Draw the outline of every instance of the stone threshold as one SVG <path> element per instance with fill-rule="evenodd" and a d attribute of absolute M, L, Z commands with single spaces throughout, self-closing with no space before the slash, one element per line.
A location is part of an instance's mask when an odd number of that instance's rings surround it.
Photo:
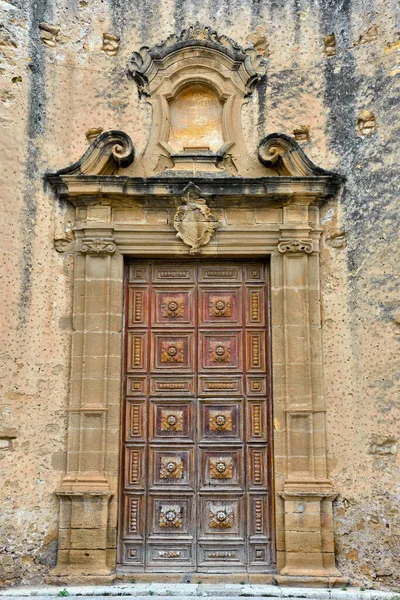
<path fill-rule="evenodd" d="M 296 587 L 288 588 L 274 585 L 238 584 L 180 583 L 124 583 L 115 585 L 102 585 L 30 586 L 16 587 L 0 590 L 0 598 L 16 600 L 34 596 L 36 600 L 47 599 L 51 597 L 68 597 L 72 600 L 76 598 L 110 597 L 139 598 L 152 597 L 152 600 L 165 599 L 169 597 L 181 598 L 200 597 L 205 597 L 209 600 L 220 597 L 227 599 L 242 597 L 250 597 L 254 599 L 269 598 L 281 598 L 291 600 L 400 600 L 400 595 L 396 595 L 396 592 L 387 592 L 376 590 L 361 590 L 360 588 L 352 587 L 341 589 L 332 589 Z"/>

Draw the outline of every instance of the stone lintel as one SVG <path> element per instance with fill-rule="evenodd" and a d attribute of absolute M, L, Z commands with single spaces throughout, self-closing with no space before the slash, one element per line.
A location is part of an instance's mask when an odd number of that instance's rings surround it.
<path fill-rule="evenodd" d="M 254 178 L 226 177 L 222 178 L 198 177 L 177 177 L 173 179 L 162 177 L 145 178 L 120 176 L 74 175 L 51 174 L 46 177 L 56 190 L 60 198 L 68 199 L 75 207 L 93 203 L 94 198 L 98 199 L 105 196 L 122 198 L 125 203 L 128 197 L 148 197 L 169 198 L 174 195 L 179 200 L 186 185 L 194 181 L 205 197 L 210 196 L 225 198 L 246 197 L 246 202 L 262 198 L 269 204 L 278 207 L 297 203 L 297 197 L 301 198 L 301 205 L 313 204 L 331 196 L 335 193 L 341 182 L 336 176 L 298 177 L 268 177 Z"/>

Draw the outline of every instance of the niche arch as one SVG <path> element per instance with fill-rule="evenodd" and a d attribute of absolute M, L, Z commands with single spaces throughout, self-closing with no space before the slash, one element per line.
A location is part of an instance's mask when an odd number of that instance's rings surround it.
<path fill-rule="evenodd" d="M 147 175 L 157 174 L 167 169 L 179 171 L 190 169 L 198 170 L 217 171 L 223 169 L 223 159 L 228 151 L 235 161 L 247 155 L 241 124 L 241 111 L 243 104 L 265 72 L 265 60 L 252 48 L 244 50 L 234 42 L 225 36 L 218 36 L 212 29 L 197 24 L 182 33 L 180 37 L 172 36 L 162 43 L 150 49 L 146 47 L 133 54 L 128 70 L 131 76 L 137 83 L 140 96 L 145 97 L 152 107 L 153 114 L 151 134 L 143 158 Z M 195 150 L 179 148 L 178 152 L 170 145 L 171 108 L 183 90 L 194 86 L 204 86 L 215 92 L 222 104 L 222 117 L 221 122 L 223 143 L 217 148 Z"/>
<path fill-rule="evenodd" d="M 188 151 L 211 151 L 215 153 L 222 147 L 227 139 L 227 134 L 223 121 L 223 114 L 225 109 L 224 102 L 213 87 L 199 82 L 192 82 L 183 86 L 169 102 L 169 114 L 170 118 L 168 140 L 168 145 L 177 152 Z"/>

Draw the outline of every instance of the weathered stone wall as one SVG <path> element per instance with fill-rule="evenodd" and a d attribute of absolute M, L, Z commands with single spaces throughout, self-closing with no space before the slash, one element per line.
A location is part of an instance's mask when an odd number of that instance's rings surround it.
<path fill-rule="evenodd" d="M 55 562 L 58 508 L 55 492 L 64 470 L 71 325 L 71 258 L 53 250 L 54 235 L 63 232 L 72 218 L 69 208 L 56 201 L 42 176 L 80 158 L 86 146 L 85 132 L 93 126 L 126 131 L 135 143 L 137 171 L 150 132 L 151 110 L 144 100 L 139 101 L 135 84 L 125 76 L 130 54 L 143 45 L 151 46 L 199 19 L 245 46 L 251 41 L 268 59 L 267 77 L 242 111 L 248 153 L 254 154 L 259 138 L 276 131 L 296 136 L 314 162 L 346 176 L 343 194 L 323 209 L 322 279 L 325 371 L 328 414 L 328 447 L 332 479 L 339 494 L 336 504 L 335 524 L 338 567 L 355 582 L 374 587 L 400 586 L 399 456 L 398 382 L 399 289 L 398 198 L 399 177 L 396 150 L 400 72 L 399 7 L 395 0 L 371 2 L 333 0 L 316 4 L 308 0 L 257 2 L 250 0 L 203 2 L 177 0 L 109 1 L 1 1 L 0 55 L 2 60 L 1 119 L 3 150 L 2 172 L 3 230 L 1 239 L 3 272 L 2 313 L 0 460 L 1 479 L 0 582 L 40 581 Z"/>

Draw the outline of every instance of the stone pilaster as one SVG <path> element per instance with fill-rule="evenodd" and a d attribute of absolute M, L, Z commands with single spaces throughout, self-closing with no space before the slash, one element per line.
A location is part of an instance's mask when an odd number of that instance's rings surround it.
<path fill-rule="evenodd" d="M 281 258 L 280 286 L 282 338 L 281 393 L 283 397 L 279 419 L 282 453 L 285 457 L 285 478 L 283 487 L 277 489 L 281 511 L 277 519 L 277 544 L 278 580 L 280 584 L 293 584 L 297 578 L 311 577 L 319 583 L 329 584 L 331 578 L 337 579 L 341 576 L 335 566 L 333 541 L 332 500 L 335 496 L 331 483 L 327 478 L 325 433 L 325 408 L 323 390 L 322 348 L 321 335 L 319 281 L 319 233 L 308 227 L 308 206 L 300 204 L 284 208 L 284 223 L 281 229 L 281 238 L 277 248 Z"/>
<path fill-rule="evenodd" d="M 119 436 L 119 413 L 121 362 L 122 301 L 123 293 L 123 258 L 117 254 L 111 231 L 92 231 L 83 238 L 81 232 L 77 232 L 77 250 L 74 268 L 74 311 L 68 436 L 67 449 L 67 471 L 57 492 L 60 502 L 59 546 L 57 567 L 51 573 L 52 579 L 80 573 L 87 576 L 106 577 L 112 572 L 107 562 L 107 550 L 111 547 L 115 550 L 115 521 L 110 514 L 110 499 L 116 494 L 117 488 Z"/>

